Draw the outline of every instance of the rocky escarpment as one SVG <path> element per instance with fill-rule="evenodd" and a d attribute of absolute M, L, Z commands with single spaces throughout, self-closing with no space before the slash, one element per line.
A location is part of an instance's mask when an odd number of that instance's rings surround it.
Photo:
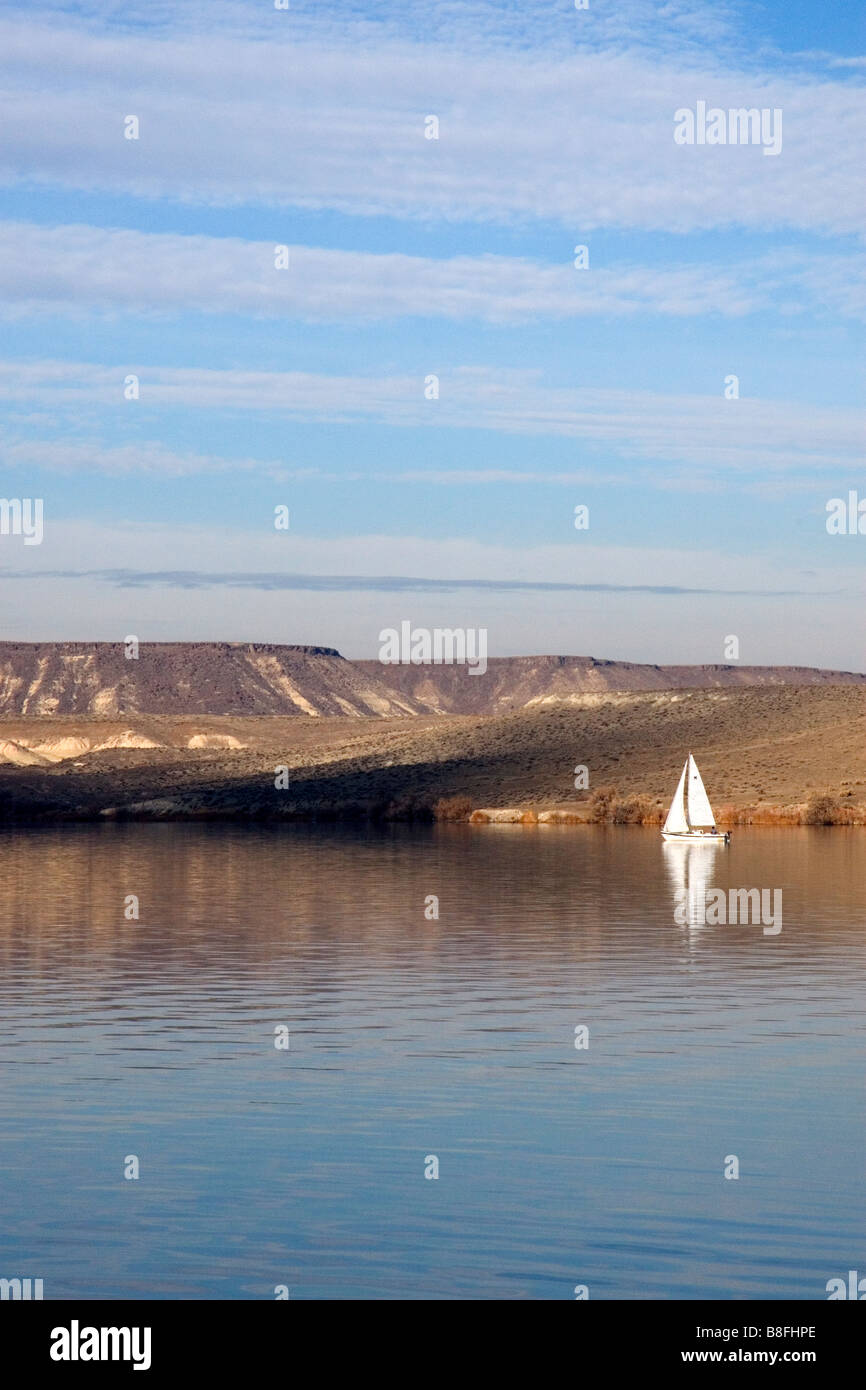
<path fill-rule="evenodd" d="M 361 671 L 332 648 L 275 644 L 195 643 L 140 643 L 137 658 L 128 658 L 124 643 L 26 643 L 0 642 L 0 715 L 34 716 L 80 714 L 110 717 L 133 714 L 176 714 L 356 716 L 390 717 L 415 714 L 422 708 L 410 697 L 391 689 L 376 672 Z"/>
<path fill-rule="evenodd" d="M 467 665 L 388 665 L 375 661 L 358 661 L 353 664 L 373 678 L 374 674 L 429 713 L 493 715 L 542 703 L 568 701 L 591 695 L 694 689 L 733 689 L 750 686 L 866 685 L 866 674 L 802 667 L 742 666 L 737 663 L 689 666 L 666 666 L 574 656 L 489 657 L 485 674 L 474 674 Z"/>
<path fill-rule="evenodd" d="M 123 643 L 50 642 L 36 643 L 0 642 L 0 717 L 85 716 L 107 718 L 154 715 L 369 717 L 388 718 L 435 714 L 487 716 L 548 704 L 573 703 L 620 693 L 761 687 L 866 686 L 866 674 L 789 667 L 748 667 L 731 664 L 699 666 L 661 666 L 574 656 L 491 657 L 483 675 L 464 665 L 389 665 L 373 660 L 346 660 L 332 647 L 283 644 L 210 642 L 140 643 L 137 658 L 129 659 Z"/>

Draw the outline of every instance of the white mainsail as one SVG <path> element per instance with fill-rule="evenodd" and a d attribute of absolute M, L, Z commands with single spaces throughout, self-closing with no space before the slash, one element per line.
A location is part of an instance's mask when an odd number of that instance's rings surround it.
<path fill-rule="evenodd" d="M 688 802 L 687 819 L 691 827 L 703 829 L 715 827 L 715 818 L 699 771 L 693 756 L 689 753 L 688 764 Z"/>
<path fill-rule="evenodd" d="M 663 833 L 687 833 L 690 827 L 686 815 L 685 799 L 684 790 L 687 772 L 689 767 L 689 760 L 687 760 L 683 770 L 663 828 Z"/>

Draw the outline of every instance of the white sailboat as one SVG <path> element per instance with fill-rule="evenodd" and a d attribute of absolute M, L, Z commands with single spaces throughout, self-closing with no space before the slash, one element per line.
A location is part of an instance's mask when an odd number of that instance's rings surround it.
<path fill-rule="evenodd" d="M 717 831 L 713 812 L 699 771 L 693 755 L 689 753 L 662 831 L 663 840 L 696 843 L 730 843 L 730 833 Z"/>

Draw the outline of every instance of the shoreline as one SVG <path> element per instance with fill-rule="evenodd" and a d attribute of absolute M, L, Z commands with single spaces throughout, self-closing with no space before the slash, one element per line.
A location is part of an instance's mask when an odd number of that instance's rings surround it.
<path fill-rule="evenodd" d="M 249 807 L 182 804 L 168 797 L 119 806 L 37 806 L 27 804 L 0 806 L 0 830 L 71 824 L 163 823 L 192 823 L 213 822 L 239 824 L 360 825 L 384 827 L 394 825 L 459 825 L 475 828 L 506 825 L 532 828 L 587 826 L 591 828 L 661 830 L 663 816 L 621 818 L 595 816 L 588 810 L 571 807 L 535 807 L 475 808 L 463 815 L 436 814 L 435 808 L 362 808 L 358 807 L 304 808 Z M 842 807 L 817 819 L 806 804 L 793 807 L 758 807 L 730 808 L 716 817 L 719 830 L 756 829 L 866 829 L 866 806 Z"/>
<path fill-rule="evenodd" d="M 715 824 L 721 831 L 750 826 L 782 828 L 803 828 L 866 827 L 866 805 L 845 803 L 829 795 L 816 796 L 797 804 L 752 803 L 739 807 L 725 805 L 719 808 Z M 534 807 L 476 808 L 468 815 L 471 824 L 580 824 L 661 828 L 667 812 L 641 806 L 645 798 L 631 797 L 600 810 L 588 802 L 580 807 L 558 807 L 538 809 Z"/>

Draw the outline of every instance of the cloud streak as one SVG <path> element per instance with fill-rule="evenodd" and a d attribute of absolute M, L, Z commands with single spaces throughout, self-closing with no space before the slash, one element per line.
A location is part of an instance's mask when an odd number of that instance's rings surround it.
<path fill-rule="evenodd" d="M 739 226 L 862 234 L 866 204 L 859 156 L 866 95 L 856 81 L 783 76 L 697 54 L 651 56 L 629 47 L 555 52 L 540 47 L 460 51 L 431 37 L 415 43 L 369 26 L 363 47 L 330 30 L 325 42 L 302 29 L 281 43 L 270 25 L 256 40 L 213 33 L 115 38 L 77 25 L 0 22 L 0 116 L 3 126 L 0 180 L 13 185 L 25 179 L 60 188 L 123 190 L 136 196 L 228 206 L 257 203 L 359 214 L 483 222 L 555 221 L 579 237 L 599 226 L 678 230 Z M 677 147 L 673 141 L 673 112 L 701 98 L 718 107 L 778 107 L 784 111 L 784 148 L 780 158 L 766 159 L 757 147 Z M 132 112 L 142 122 L 139 141 L 123 139 L 123 118 Z M 440 139 L 424 139 L 424 116 L 432 112 L 441 119 Z"/>
<path fill-rule="evenodd" d="M 0 224 L 0 308 L 11 317 L 36 314 L 241 315 L 262 319 L 296 319 L 315 322 L 376 321 L 408 316 L 508 324 L 534 320 L 646 314 L 691 318 L 704 314 L 738 317 L 773 307 L 788 313 L 810 308 L 866 319 L 866 274 L 861 257 L 788 252 L 727 266 L 616 265 L 577 271 L 572 264 L 570 243 L 563 239 L 561 264 L 543 264 L 520 257 L 493 255 L 429 258 L 290 245 L 288 269 L 275 268 L 275 243 L 207 236 L 158 234 L 78 225 L 46 227 L 31 223 L 4 222 Z"/>
<path fill-rule="evenodd" d="M 471 429 L 518 435 L 575 439 L 590 449 L 649 464 L 661 484 L 680 474 L 692 480 L 718 469 L 783 477 L 821 472 L 848 476 L 861 465 L 866 412 L 856 409 L 841 410 L 790 402 L 723 398 L 721 380 L 716 395 L 688 395 L 548 386 L 535 371 L 459 366 L 441 374 L 439 400 L 424 399 L 424 376 L 368 377 L 161 367 L 126 364 L 112 367 L 89 363 L 0 361 L 0 402 L 39 402 L 72 419 L 91 406 L 136 412 L 136 428 L 147 420 L 149 411 L 200 410 L 218 418 L 220 412 L 260 414 L 303 422 L 385 425 L 396 428 Z M 142 471 L 207 471 L 189 464 L 189 457 L 148 444 L 96 451 L 91 466 L 122 461 L 128 470 L 135 468 L 136 449 L 140 447 Z M 46 447 L 46 466 L 88 465 L 84 446 L 52 442 Z M 123 400 L 123 383 L 129 373 L 140 377 L 141 397 L 136 401 Z M 18 442 L 19 457 L 25 460 L 34 446 Z M 255 467 L 245 458 L 238 467 Z"/>
<path fill-rule="evenodd" d="M 132 582 L 134 576 L 168 576 L 192 589 L 211 582 L 294 587 L 302 583 L 327 589 L 341 583 L 403 584 L 409 578 L 434 590 L 443 585 L 526 587 L 608 592 L 640 590 L 762 593 L 863 594 L 862 570 L 850 565 L 851 555 L 831 546 L 820 565 L 805 569 L 785 554 L 732 556 L 721 549 L 673 547 L 649 543 L 639 545 L 618 543 L 619 530 L 615 517 L 593 534 L 553 544 L 512 544 L 487 542 L 459 534 L 448 538 L 376 533 L 325 536 L 298 531 L 275 533 L 272 515 L 263 508 L 260 525 L 245 528 L 179 521 L 104 523 L 54 517 L 47 506 L 44 544 L 33 549 L 6 537 L 0 544 L 4 575 L 88 574 Z"/>
<path fill-rule="evenodd" d="M 193 590 L 223 587 L 269 591 L 397 593 L 448 593 L 462 591 L 561 593 L 643 593 L 657 596 L 710 595 L 729 597 L 814 597 L 813 590 L 694 587 L 675 585 L 559 582 L 473 578 L 432 578 L 401 576 L 341 575 L 178 571 L 142 571 L 120 569 L 116 570 L 87 570 L 1 571 L 4 580 L 99 580 L 118 588 L 161 588 Z M 823 597 L 834 596 L 824 591 Z"/>

